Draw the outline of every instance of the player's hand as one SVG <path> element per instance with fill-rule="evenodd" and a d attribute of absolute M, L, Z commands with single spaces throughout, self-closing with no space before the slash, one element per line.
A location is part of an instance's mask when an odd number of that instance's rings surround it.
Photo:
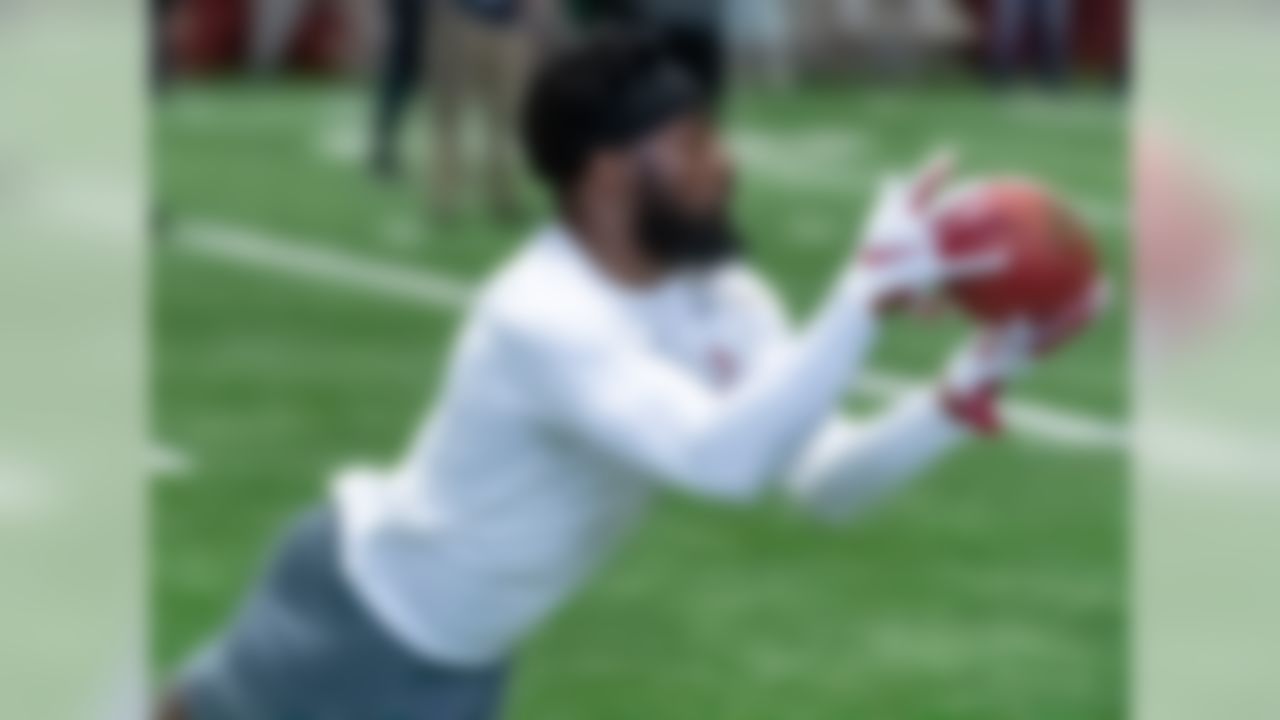
<path fill-rule="evenodd" d="M 949 256 L 942 252 L 934 225 L 939 196 L 950 178 L 953 163 L 950 155 L 937 155 L 910 179 L 892 178 L 883 183 L 854 262 L 852 280 L 879 308 L 890 308 L 922 301 L 951 280 L 979 276 L 1000 271 L 1005 259 L 1001 250 L 985 249 L 963 257 Z"/>
<path fill-rule="evenodd" d="M 1037 322 L 1020 318 L 984 328 L 952 358 L 943 380 L 942 397 L 947 409 L 954 417 L 980 434 L 997 434 L 1003 428 L 999 410 L 999 400 L 1005 386 L 1030 369 L 1037 362 L 1068 344 L 1082 333 L 1105 307 L 1107 297 L 1106 284 L 1099 283 L 1094 289 L 1079 301 L 1048 320 Z"/>

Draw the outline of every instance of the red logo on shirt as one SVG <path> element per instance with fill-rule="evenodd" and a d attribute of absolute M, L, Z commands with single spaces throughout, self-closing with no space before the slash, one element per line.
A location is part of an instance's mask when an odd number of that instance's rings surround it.
<path fill-rule="evenodd" d="M 737 378 L 739 368 L 737 361 L 733 354 L 722 347 L 713 347 L 710 353 L 710 364 L 713 380 L 717 386 L 726 387 L 732 385 Z"/>

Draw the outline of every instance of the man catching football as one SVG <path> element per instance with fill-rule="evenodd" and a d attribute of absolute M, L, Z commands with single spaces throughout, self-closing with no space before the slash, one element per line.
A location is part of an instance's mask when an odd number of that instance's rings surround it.
<path fill-rule="evenodd" d="M 640 518 L 655 491 L 665 487 L 725 502 L 744 503 L 777 489 L 817 515 L 841 519 L 868 507 L 966 438 L 995 428 L 999 389 L 1042 350 L 1073 335 L 1082 323 L 1014 324 L 988 328 L 951 361 L 935 389 L 906 399 L 879 418 L 857 425 L 840 416 L 840 400 L 865 367 L 885 312 L 929 295 L 957 280 L 999 271 L 1005 258 L 990 249 L 961 256 L 940 252 L 930 220 L 945 180 L 945 163 L 886 183 L 850 261 L 835 273 L 827 298 L 804 328 L 791 329 L 771 289 L 741 259 L 742 244 L 730 220 L 732 167 L 712 108 L 694 78 L 645 36 L 609 34 L 574 47 L 542 68 L 530 91 L 523 119 L 524 140 L 534 169 L 555 196 L 556 217 L 492 278 L 473 307 L 453 354 L 443 393 L 402 462 L 389 471 L 352 470 L 338 477 L 331 500 L 294 523 L 232 624 L 180 675 L 160 717 L 199 720 L 486 720 L 497 718 L 513 654 L 524 639 L 585 582 Z"/>

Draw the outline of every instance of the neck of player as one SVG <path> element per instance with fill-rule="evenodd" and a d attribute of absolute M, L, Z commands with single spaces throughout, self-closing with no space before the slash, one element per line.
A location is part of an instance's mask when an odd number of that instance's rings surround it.
<path fill-rule="evenodd" d="M 610 279 L 621 286 L 633 289 L 649 288 L 661 282 L 669 269 L 651 257 L 644 249 L 630 211 L 608 202 L 595 202 L 587 197 L 574 202 L 563 203 L 561 214 L 574 242 L 578 242 L 593 263 Z"/>

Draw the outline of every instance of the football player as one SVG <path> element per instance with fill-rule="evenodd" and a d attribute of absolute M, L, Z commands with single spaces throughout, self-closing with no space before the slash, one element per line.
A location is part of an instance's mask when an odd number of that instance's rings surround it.
<path fill-rule="evenodd" d="M 999 387 L 1057 337 L 1030 325 L 996 329 L 958 354 L 934 389 L 906 399 L 881 416 L 859 424 L 841 416 L 841 399 L 863 372 L 887 311 L 960 277 L 996 272 L 1003 259 L 989 252 L 954 258 L 939 253 L 929 219 L 947 168 L 935 164 L 916 177 L 887 182 L 848 262 L 835 270 L 826 299 L 803 327 L 792 327 L 769 286 L 742 260 L 742 243 L 730 219 L 733 168 L 714 114 L 695 78 L 644 36 L 605 34 L 566 51 L 539 72 L 524 110 L 524 139 L 533 167 L 555 197 L 555 218 L 496 273 L 475 303 L 452 355 L 445 388 L 398 466 L 384 471 L 350 470 L 336 480 L 332 498 L 294 523 L 232 624 L 180 675 L 163 717 L 202 720 L 485 720 L 498 717 L 511 659 L 519 644 L 585 583 L 641 518 L 656 490 L 667 488 L 721 502 L 745 504 L 777 488 L 817 514 L 838 519 L 866 508 L 967 437 L 994 429 Z"/>

